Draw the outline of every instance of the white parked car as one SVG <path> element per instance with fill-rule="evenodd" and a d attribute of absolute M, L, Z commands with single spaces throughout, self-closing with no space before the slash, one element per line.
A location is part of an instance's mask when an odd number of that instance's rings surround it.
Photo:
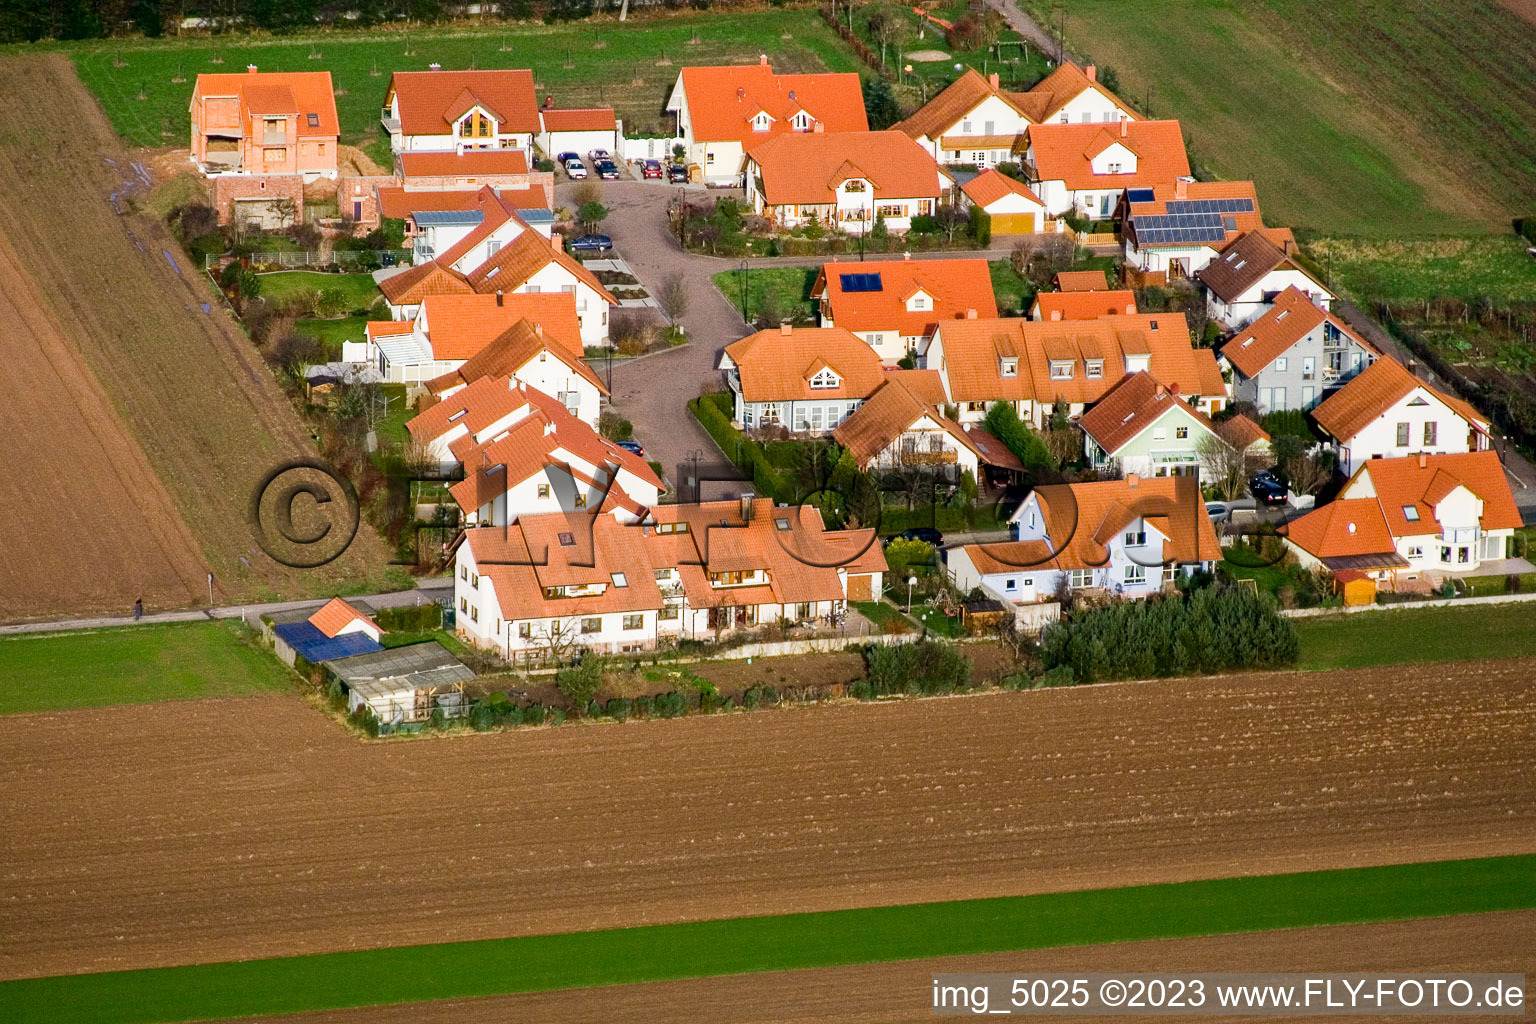
<path fill-rule="evenodd" d="M 583 162 L 578 159 L 570 159 L 564 164 L 564 168 L 569 178 L 573 180 L 583 180 L 587 178 L 587 171 Z"/>

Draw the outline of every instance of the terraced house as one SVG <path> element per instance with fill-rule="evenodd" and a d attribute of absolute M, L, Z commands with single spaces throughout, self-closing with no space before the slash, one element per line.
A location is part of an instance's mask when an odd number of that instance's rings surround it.
<path fill-rule="evenodd" d="M 776 508 L 771 501 L 747 496 L 740 501 L 653 507 L 638 522 L 623 521 L 608 508 L 591 514 L 527 515 L 505 528 L 466 530 L 456 551 L 455 582 L 456 628 L 463 639 L 511 658 L 569 657 L 576 650 L 615 652 L 650 650 L 687 638 L 707 638 L 771 623 L 813 621 L 841 610 L 848 599 L 863 600 L 880 593 L 885 558 L 873 530 L 827 531 L 814 507 Z"/>

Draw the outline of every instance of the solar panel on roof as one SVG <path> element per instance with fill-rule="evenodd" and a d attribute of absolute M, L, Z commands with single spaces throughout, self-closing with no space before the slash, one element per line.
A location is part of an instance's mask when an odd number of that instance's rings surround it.
<path fill-rule="evenodd" d="M 1137 203 L 1150 202 L 1154 200 L 1154 190 L 1147 188 L 1127 189 L 1127 200 L 1131 203 Z"/>
<path fill-rule="evenodd" d="M 845 293 L 864 292 L 879 292 L 883 290 L 881 275 L 877 273 L 850 273 L 840 275 L 840 281 L 842 289 Z"/>

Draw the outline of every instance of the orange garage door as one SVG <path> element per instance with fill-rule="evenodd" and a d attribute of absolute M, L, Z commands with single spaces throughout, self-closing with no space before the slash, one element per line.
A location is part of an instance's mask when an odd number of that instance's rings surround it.
<path fill-rule="evenodd" d="M 847 583 L 848 600 L 852 601 L 867 602 L 871 600 L 871 577 L 867 575 L 849 575 Z"/>
<path fill-rule="evenodd" d="M 994 235 L 1015 234 L 1030 234 L 1035 233 L 1035 215 L 1031 213 L 1017 213 L 1013 214 L 995 214 L 990 216 L 991 230 Z"/>

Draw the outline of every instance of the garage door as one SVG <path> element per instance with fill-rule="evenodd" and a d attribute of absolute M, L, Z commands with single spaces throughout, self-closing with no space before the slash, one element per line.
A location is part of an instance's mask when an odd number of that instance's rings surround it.
<path fill-rule="evenodd" d="M 1015 213 L 1013 214 L 996 214 L 991 216 L 991 230 L 994 235 L 1015 234 L 1035 234 L 1035 223 L 1036 215 L 1031 213 Z"/>
<path fill-rule="evenodd" d="M 848 586 L 848 600 L 852 601 L 867 602 L 871 600 L 871 577 L 867 575 L 850 575 L 847 582 Z"/>

